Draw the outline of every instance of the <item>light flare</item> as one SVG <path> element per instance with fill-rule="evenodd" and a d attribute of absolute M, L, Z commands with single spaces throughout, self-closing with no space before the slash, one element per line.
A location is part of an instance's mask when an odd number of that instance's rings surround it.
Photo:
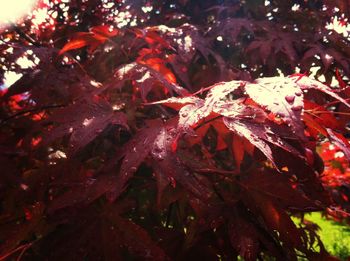
<path fill-rule="evenodd" d="M 0 0 L 0 26 L 2 26 L 7 25 L 7 24 L 16 22 L 17 20 L 30 13 L 36 2 L 36 0 L 15 0 L 11 1 L 5 0 Z"/>

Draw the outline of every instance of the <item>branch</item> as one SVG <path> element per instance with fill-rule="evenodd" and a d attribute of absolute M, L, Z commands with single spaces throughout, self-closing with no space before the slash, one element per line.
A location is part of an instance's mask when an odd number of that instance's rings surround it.
<path fill-rule="evenodd" d="M 39 112 L 43 110 L 57 108 L 65 107 L 67 105 L 47 105 L 49 106 L 45 106 L 38 108 L 31 109 L 29 110 L 21 111 L 9 116 L 6 118 L 1 120 L 0 123 L 1 124 L 3 124 L 10 120 L 18 117 L 22 115 L 24 115 L 28 113 L 32 113 Z"/>
<path fill-rule="evenodd" d="M 40 44 L 36 41 L 30 36 L 21 30 L 17 25 L 13 24 L 12 25 L 12 26 L 14 30 L 20 37 L 24 39 L 28 42 L 37 47 L 41 47 L 41 44 Z"/>

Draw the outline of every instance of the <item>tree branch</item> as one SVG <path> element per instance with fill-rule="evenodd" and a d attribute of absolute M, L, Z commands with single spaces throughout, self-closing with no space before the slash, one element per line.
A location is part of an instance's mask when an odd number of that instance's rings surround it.
<path fill-rule="evenodd" d="M 41 47 L 41 44 L 40 44 L 36 41 L 30 36 L 21 30 L 17 25 L 13 24 L 12 23 L 12 27 L 15 32 L 22 38 L 26 40 L 28 42 L 37 47 Z"/>
<path fill-rule="evenodd" d="M 1 124 L 3 124 L 10 120 L 26 114 L 28 113 L 32 113 L 39 112 L 43 110 L 56 108 L 60 108 L 65 106 L 67 105 L 47 105 L 49 106 L 45 106 L 38 108 L 31 109 L 29 110 L 21 111 L 9 116 L 6 118 L 1 120 L 0 123 Z"/>

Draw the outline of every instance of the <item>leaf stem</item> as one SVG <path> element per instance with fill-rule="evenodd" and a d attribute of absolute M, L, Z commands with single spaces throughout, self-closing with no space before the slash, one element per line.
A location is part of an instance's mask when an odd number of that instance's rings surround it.
<path fill-rule="evenodd" d="M 219 115 L 206 121 L 204 121 L 200 124 L 199 124 L 193 129 L 195 130 L 199 129 L 201 127 L 206 124 L 211 122 L 224 116 L 220 115 Z"/>

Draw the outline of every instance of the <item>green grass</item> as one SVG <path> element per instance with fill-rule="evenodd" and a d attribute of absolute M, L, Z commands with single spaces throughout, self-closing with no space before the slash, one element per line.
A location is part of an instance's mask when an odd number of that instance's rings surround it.
<path fill-rule="evenodd" d="M 332 221 L 322 217 L 320 213 L 313 213 L 305 216 L 306 219 L 315 223 L 321 228 L 318 232 L 322 240 L 327 251 L 345 261 L 350 255 L 350 226 Z"/>

